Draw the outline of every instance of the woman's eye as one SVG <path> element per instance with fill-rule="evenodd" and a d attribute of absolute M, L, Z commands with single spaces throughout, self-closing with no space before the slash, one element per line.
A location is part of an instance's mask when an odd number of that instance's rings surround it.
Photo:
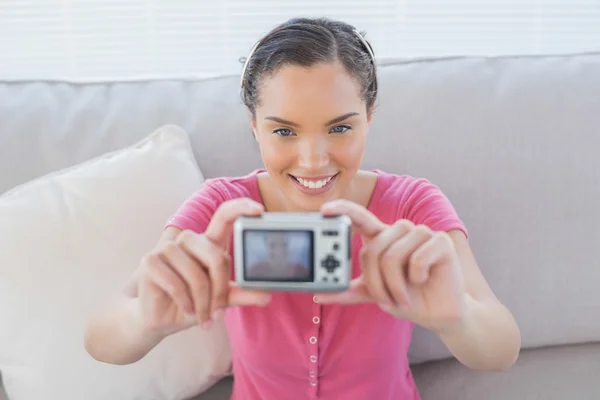
<path fill-rule="evenodd" d="M 293 133 L 292 131 L 288 129 L 282 128 L 283 129 L 278 129 L 273 132 L 283 137 L 291 136 Z"/>
<path fill-rule="evenodd" d="M 339 125 L 341 126 L 337 126 L 332 129 L 331 132 L 336 133 L 344 133 L 351 129 L 351 127 L 346 125 Z"/>

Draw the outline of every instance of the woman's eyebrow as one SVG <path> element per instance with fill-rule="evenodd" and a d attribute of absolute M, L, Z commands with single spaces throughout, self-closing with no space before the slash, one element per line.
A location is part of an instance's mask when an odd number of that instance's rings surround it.
<path fill-rule="evenodd" d="M 266 119 L 264 120 L 271 120 L 281 124 L 297 127 L 299 126 L 299 124 L 283 119 L 278 117 L 272 116 L 268 116 L 264 118 Z"/>
<path fill-rule="evenodd" d="M 350 112 L 335 118 L 329 121 L 325 124 L 327 126 L 343 121 L 353 116 L 359 115 L 361 113 L 355 112 Z M 285 119 L 273 116 L 268 116 L 264 119 L 274 121 L 278 123 L 283 124 L 290 126 L 297 127 L 299 126 L 299 124 L 291 121 L 285 120 Z"/>
<path fill-rule="evenodd" d="M 325 124 L 327 126 L 332 125 L 339 122 L 343 121 L 353 116 L 359 115 L 361 113 L 355 112 L 350 112 L 335 118 L 329 121 Z"/>

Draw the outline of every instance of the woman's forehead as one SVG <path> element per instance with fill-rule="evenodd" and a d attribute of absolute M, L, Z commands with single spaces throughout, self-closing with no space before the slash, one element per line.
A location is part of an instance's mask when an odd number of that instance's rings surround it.
<path fill-rule="evenodd" d="M 338 63 L 321 63 L 308 67 L 293 65 L 284 66 L 272 75 L 265 77 L 259 89 L 260 102 L 257 108 L 257 114 L 263 114 L 288 115 L 296 112 L 300 109 L 310 111 L 321 111 L 328 116 L 332 114 L 340 115 L 352 111 L 359 110 L 364 107 L 361 95 L 359 82 Z"/>

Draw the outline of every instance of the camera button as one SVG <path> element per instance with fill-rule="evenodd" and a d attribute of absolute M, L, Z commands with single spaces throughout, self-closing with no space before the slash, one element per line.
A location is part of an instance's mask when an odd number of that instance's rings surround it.
<path fill-rule="evenodd" d="M 340 262 L 333 255 L 329 254 L 325 258 L 321 260 L 321 266 L 327 270 L 327 272 L 332 273 L 340 266 Z"/>
<path fill-rule="evenodd" d="M 333 246 L 333 250 L 335 251 L 339 250 L 339 243 L 334 243 Z"/>
<path fill-rule="evenodd" d="M 313 336 L 311 337 L 310 337 L 309 341 L 311 344 L 315 344 L 317 342 L 317 338 Z"/>
<path fill-rule="evenodd" d="M 320 318 L 316 316 L 312 318 L 312 320 L 314 324 L 319 324 L 320 322 Z"/>

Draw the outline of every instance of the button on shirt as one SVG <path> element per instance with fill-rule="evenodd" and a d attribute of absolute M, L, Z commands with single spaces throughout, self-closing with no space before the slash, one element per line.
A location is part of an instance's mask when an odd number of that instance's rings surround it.
<path fill-rule="evenodd" d="M 321 305 L 315 293 L 296 293 L 274 292 L 270 304 L 264 307 L 234 307 L 227 310 L 225 317 L 230 339 L 233 361 L 234 383 L 232 399 L 243 400 L 319 399 L 324 400 L 420 400 L 419 394 L 411 373 L 407 357 L 413 327 L 412 323 L 391 316 L 372 304 L 346 305 Z M 434 230 L 466 230 L 448 200 L 437 187 L 425 180 L 389 174 L 376 170 L 378 180 L 368 208 L 383 222 L 391 223 L 400 218 L 409 219 L 418 224 L 425 224 Z M 243 177 L 208 180 L 177 212 L 167 225 L 203 232 L 216 208 L 224 201 L 239 197 L 249 197 L 261 203 L 256 176 L 262 169 Z M 362 244 L 359 235 L 352 240 L 352 277 L 360 276 L 359 252 Z"/>

